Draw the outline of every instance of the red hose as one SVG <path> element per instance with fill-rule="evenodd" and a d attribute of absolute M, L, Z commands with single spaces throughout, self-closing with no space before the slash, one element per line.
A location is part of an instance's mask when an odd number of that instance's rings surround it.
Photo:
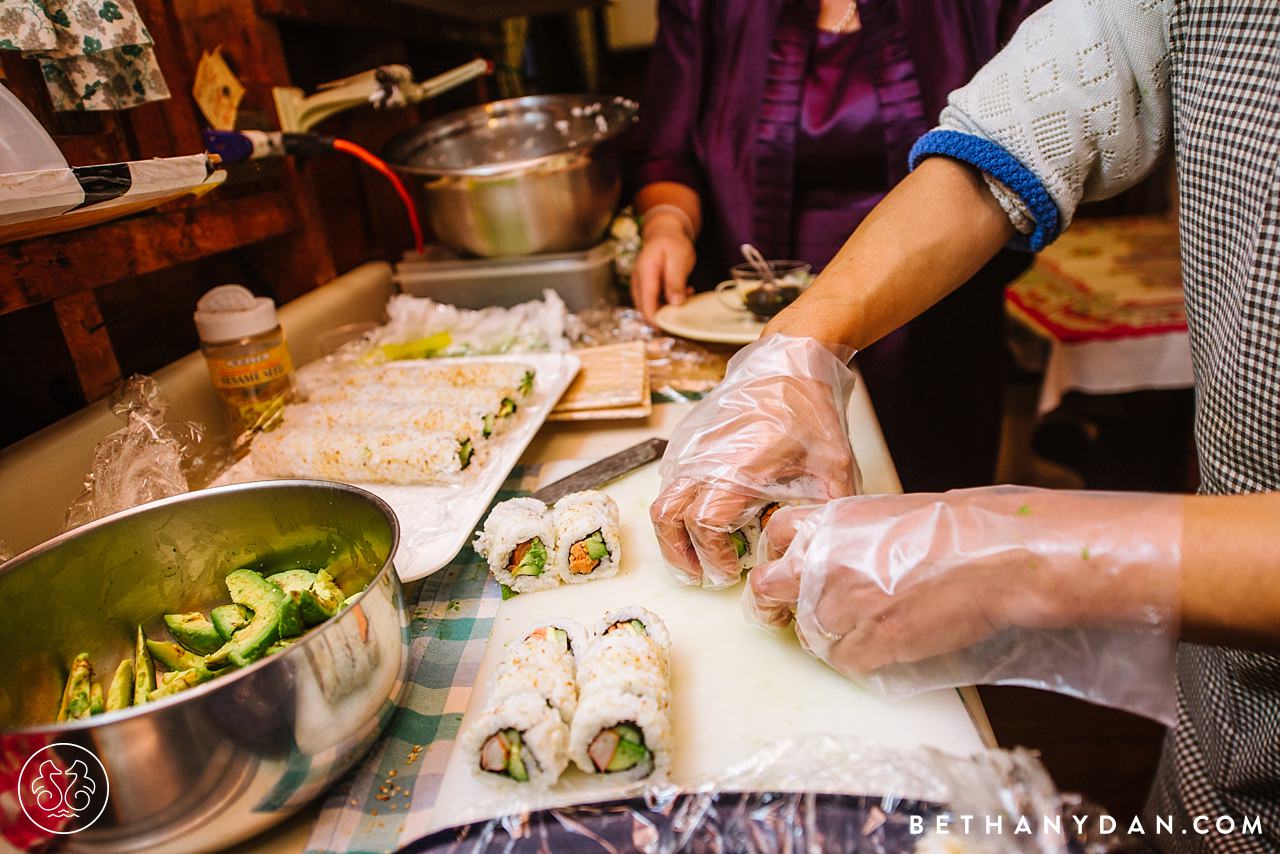
<path fill-rule="evenodd" d="M 417 210 L 413 200 L 401 179 L 383 160 L 359 145 L 344 139 L 333 139 L 333 149 L 353 156 L 380 173 L 389 180 L 404 205 L 414 237 L 416 251 L 422 254 L 424 246 L 422 230 Z"/>

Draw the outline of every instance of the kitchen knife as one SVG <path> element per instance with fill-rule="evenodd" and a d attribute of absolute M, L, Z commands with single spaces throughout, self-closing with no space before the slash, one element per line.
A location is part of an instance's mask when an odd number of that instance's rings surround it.
<path fill-rule="evenodd" d="M 651 438 L 589 465 L 534 492 L 532 496 L 550 505 L 567 494 L 584 490 L 596 489 L 662 456 L 668 443 L 666 439 Z"/>

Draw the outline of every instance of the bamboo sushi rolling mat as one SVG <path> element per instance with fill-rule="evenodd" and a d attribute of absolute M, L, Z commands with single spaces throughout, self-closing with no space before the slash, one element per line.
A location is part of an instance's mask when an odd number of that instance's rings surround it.
<path fill-rule="evenodd" d="M 305 848 L 309 852 L 363 851 L 393 851 L 419 837 L 428 828 L 444 774 L 479 668 L 501 597 L 484 561 L 466 546 L 450 564 L 424 581 L 411 614 L 410 682 L 383 735 L 361 762 L 330 790 Z M 539 466 L 517 466 L 495 498 L 494 504 L 529 492 L 536 486 Z"/>

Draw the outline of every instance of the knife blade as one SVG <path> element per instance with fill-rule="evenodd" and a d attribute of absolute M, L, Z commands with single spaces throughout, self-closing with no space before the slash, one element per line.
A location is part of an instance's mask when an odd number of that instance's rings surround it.
<path fill-rule="evenodd" d="M 648 463 L 661 457 L 667 445 L 667 439 L 651 438 L 591 464 L 534 492 L 532 496 L 549 505 L 573 492 L 598 488 Z"/>

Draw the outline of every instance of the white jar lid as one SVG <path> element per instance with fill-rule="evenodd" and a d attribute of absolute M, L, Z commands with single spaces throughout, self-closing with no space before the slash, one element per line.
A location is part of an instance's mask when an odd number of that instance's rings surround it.
<path fill-rule="evenodd" d="M 209 291 L 198 301 L 194 317 L 196 327 L 201 339 L 207 342 L 221 342 L 249 337 L 270 331 L 278 325 L 276 306 L 271 298 L 255 296 L 247 287 L 236 284 L 228 284 L 215 287 Z"/>

